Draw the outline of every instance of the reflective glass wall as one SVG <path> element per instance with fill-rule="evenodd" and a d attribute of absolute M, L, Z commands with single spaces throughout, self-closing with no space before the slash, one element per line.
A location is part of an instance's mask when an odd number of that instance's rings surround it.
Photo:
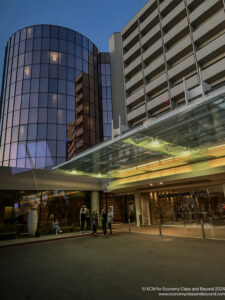
<path fill-rule="evenodd" d="M 68 140 L 68 128 L 75 127 L 76 111 L 76 95 L 79 88 L 76 84 L 81 76 L 88 82 L 86 92 L 88 101 L 92 103 L 94 110 L 92 111 L 93 119 L 91 124 L 95 135 L 94 139 L 96 143 L 100 141 L 99 134 L 100 123 L 98 116 L 99 106 L 98 83 L 98 49 L 89 39 L 77 32 L 63 27 L 48 25 L 36 25 L 22 29 L 11 36 L 6 46 L 5 67 L 3 77 L 2 100 L 1 134 L 0 165 L 27 168 L 48 168 L 61 163 L 68 159 L 68 143 L 72 143 L 76 137 L 76 134 Z"/>

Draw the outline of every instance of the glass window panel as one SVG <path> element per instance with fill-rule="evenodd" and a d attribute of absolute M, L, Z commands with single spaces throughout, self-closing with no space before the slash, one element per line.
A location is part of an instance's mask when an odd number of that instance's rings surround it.
<path fill-rule="evenodd" d="M 48 101 L 48 94 L 46 93 L 40 93 L 39 96 L 39 107 L 47 107 Z"/>
<path fill-rule="evenodd" d="M 103 106 L 103 111 L 107 111 L 107 100 L 105 99 L 104 98 L 102 102 Z"/>
<path fill-rule="evenodd" d="M 49 79 L 49 92 L 52 93 L 57 93 L 58 87 L 57 83 L 57 79 Z"/>
<path fill-rule="evenodd" d="M 59 27 L 59 37 L 60 39 L 64 39 L 67 40 L 67 28 L 61 27 Z"/>
<path fill-rule="evenodd" d="M 15 93 L 15 84 L 12 84 L 10 87 L 10 97 L 13 97 Z"/>
<path fill-rule="evenodd" d="M 26 155 L 26 143 L 24 142 L 22 143 L 18 143 L 18 158 L 24 158 Z"/>
<path fill-rule="evenodd" d="M 75 112 L 73 111 L 67 111 L 67 125 L 69 123 L 73 123 L 75 119 Z"/>
<path fill-rule="evenodd" d="M 13 143 L 11 144 L 10 155 L 10 159 L 16 159 L 17 155 L 17 143 Z"/>
<path fill-rule="evenodd" d="M 87 50 L 89 46 L 89 44 L 88 39 L 85 37 L 83 37 L 83 48 L 84 46 Z"/>
<path fill-rule="evenodd" d="M 16 69 L 12 71 L 11 79 L 11 83 L 15 83 L 16 79 L 16 75 L 17 71 Z"/>
<path fill-rule="evenodd" d="M 66 126 L 64 125 L 58 125 L 57 128 L 57 139 L 60 140 L 66 140 Z"/>
<path fill-rule="evenodd" d="M 28 78 L 27 80 L 23 80 L 23 93 L 29 93 L 30 91 L 30 81 Z"/>
<path fill-rule="evenodd" d="M 52 124 L 48 124 L 47 133 L 47 139 L 50 140 L 48 139 L 52 140 L 56 140 L 56 126 L 58 125 Z"/>
<path fill-rule="evenodd" d="M 12 69 L 16 69 L 17 68 L 17 64 L 18 56 L 17 56 L 13 58 L 13 62 Z"/>
<path fill-rule="evenodd" d="M 17 81 L 19 81 L 23 79 L 23 67 L 21 67 L 17 69 Z"/>
<path fill-rule="evenodd" d="M 110 100 L 108 99 L 107 103 L 107 107 L 108 111 L 112 111 L 112 104 Z"/>
<path fill-rule="evenodd" d="M 68 56 L 64 53 L 60 53 L 59 58 L 59 64 L 62 65 L 66 65 L 67 57 Z"/>
<path fill-rule="evenodd" d="M 58 68 L 59 72 L 58 77 L 61 79 L 66 79 L 66 67 L 64 66 L 60 66 L 58 67 L 59 69 Z"/>
<path fill-rule="evenodd" d="M 12 112 L 13 111 L 14 103 L 14 97 L 12 97 L 11 99 L 10 97 L 9 103 L 8 112 Z"/>
<path fill-rule="evenodd" d="M 75 96 L 75 83 L 73 82 L 67 81 L 67 94 L 70 95 Z"/>
<path fill-rule="evenodd" d="M 18 138 L 19 126 L 14 126 L 16 127 L 12 127 L 12 142 L 18 141 Z"/>
<path fill-rule="evenodd" d="M 21 31 L 17 31 L 15 35 L 15 43 L 18 43 L 19 42 L 20 32 Z"/>
<path fill-rule="evenodd" d="M 25 52 L 25 41 L 21 41 L 20 43 L 19 50 L 20 55 L 21 54 Z"/>
<path fill-rule="evenodd" d="M 57 78 L 58 76 L 58 65 L 54 64 L 50 64 L 49 67 L 49 77 L 53 78 Z"/>
<path fill-rule="evenodd" d="M 81 72 L 82 70 L 82 60 L 81 59 L 76 57 L 76 69 L 80 70 Z"/>
<path fill-rule="evenodd" d="M 45 157 L 46 155 L 46 141 L 38 141 L 37 144 L 37 155 L 35 156 L 40 157 Z"/>
<path fill-rule="evenodd" d="M 1 145 L 4 145 L 5 141 L 5 130 L 2 131 L 1 140 Z M 0 148 L 1 148 L 1 147 L 0 146 Z"/>
<path fill-rule="evenodd" d="M 7 126 L 7 127 L 11 127 L 12 125 L 12 117 L 13 113 L 11 111 L 9 114 L 8 112 Z"/>
<path fill-rule="evenodd" d="M 29 108 L 29 94 L 23 94 L 22 97 L 22 103 L 21 107 L 24 109 L 25 108 Z"/>
<path fill-rule="evenodd" d="M 17 167 L 20 168 L 25 168 L 25 159 L 17 159 Z"/>
<path fill-rule="evenodd" d="M 36 65 L 32 65 L 32 78 L 36 78 L 40 76 L 40 64 L 34 64 Z"/>
<path fill-rule="evenodd" d="M 8 108 L 8 101 L 5 102 L 4 110 L 4 114 L 7 114 Z"/>
<path fill-rule="evenodd" d="M 80 45 L 82 45 L 82 35 L 77 32 L 76 33 L 76 43 Z"/>
<path fill-rule="evenodd" d="M 37 138 L 40 139 L 46 139 L 47 129 L 47 124 L 38 124 L 38 134 Z"/>
<path fill-rule="evenodd" d="M 22 92 L 22 81 L 18 81 L 16 84 L 16 95 L 20 95 Z"/>
<path fill-rule="evenodd" d="M 60 157 L 65 157 L 66 155 L 66 142 L 62 141 L 57 141 L 57 156 Z"/>
<path fill-rule="evenodd" d="M 30 65 L 32 62 L 32 52 L 29 52 L 25 54 L 25 65 Z"/>
<path fill-rule="evenodd" d="M 16 159 L 12 160 L 10 160 L 9 166 L 12 167 L 16 167 Z"/>
<path fill-rule="evenodd" d="M 58 82 L 58 92 L 64 94 L 66 94 L 66 80 L 63 80 L 59 79 Z"/>
<path fill-rule="evenodd" d="M 39 108 L 38 111 L 38 123 L 47 123 L 47 108 Z"/>
<path fill-rule="evenodd" d="M 37 123 L 37 118 L 38 112 L 37 108 L 30 108 L 29 113 L 29 123 Z"/>
<path fill-rule="evenodd" d="M 10 143 L 11 139 L 11 128 L 8 128 L 6 131 L 6 139 L 5 143 L 7 144 Z"/>
<path fill-rule="evenodd" d="M 85 61 L 83 61 L 83 72 L 87 74 L 88 74 L 88 63 Z"/>
<path fill-rule="evenodd" d="M 36 168 L 41 169 L 45 168 L 46 164 L 46 158 L 42 157 L 44 158 L 36 158 Z"/>
<path fill-rule="evenodd" d="M 48 77 L 48 66 L 50 65 L 46 64 L 41 64 L 41 68 L 40 75 L 42 77 Z"/>
<path fill-rule="evenodd" d="M 54 51 L 58 51 L 58 39 L 52 38 L 50 40 L 50 50 Z"/>
<path fill-rule="evenodd" d="M 21 30 L 20 39 L 21 41 L 26 39 L 26 28 L 25 28 Z"/>
<path fill-rule="evenodd" d="M 27 30 L 27 39 L 30 38 L 34 37 L 33 36 L 33 28 L 32 27 L 28 27 Z"/>
<path fill-rule="evenodd" d="M 50 39 L 48 38 L 42 38 L 42 50 L 49 50 L 50 46 Z"/>
<path fill-rule="evenodd" d="M 66 124 L 66 111 L 65 110 L 61 110 L 59 109 L 57 114 L 58 116 L 58 124 Z"/>
<path fill-rule="evenodd" d="M 49 94 L 48 101 L 48 107 L 55 108 L 57 108 L 57 94 L 56 93 L 54 94 Z"/>
<path fill-rule="evenodd" d="M 38 93 L 31 93 L 30 96 L 30 107 L 38 107 Z"/>
<path fill-rule="evenodd" d="M 65 52 L 63 53 L 67 52 L 67 42 L 64 40 L 59 40 L 59 51 L 61 52 Z"/>
<path fill-rule="evenodd" d="M 58 35 L 58 27 L 53 25 L 51 27 L 51 35 L 52 37 L 56 37 L 57 39 Z"/>
<path fill-rule="evenodd" d="M 26 52 L 28 52 L 32 51 L 33 41 L 33 39 L 27 39 L 26 42 Z"/>
<path fill-rule="evenodd" d="M 28 129 L 28 140 L 36 140 L 37 136 L 37 124 L 29 124 Z"/>
<path fill-rule="evenodd" d="M 57 110 L 53 108 L 49 108 L 48 111 L 48 123 L 56 124 L 57 122 Z"/>
<path fill-rule="evenodd" d="M 39 80 L 37 77 L 36 79 L 32 79 L 31 82 L 31 92 L 38 92 L 39 90 Z"/>
<path fill-rule="evenodd" d="M 61 108 L 66 109 L 66 95 L 64 95 L 58 94 L 58 108 Z"/>
<path fill-rule="evenodd" d="M 48 78 L 40 78 L 40 92 L 48 92 Z"/>
<path fill-rule="evenodd" d="M 19 141 L 25 141 L 27 138 L 27 125 L 21 125 L 19 131 Z"/>
<path fill-rule="evenodd" d="M 34 169 L 35 167 L 35 158 L 28 157 L 30 158 L 26 158 L 26 168 L 31 169 L 29 168 Z"/>
<path fill-rule="evenodd" d="M 70 42 L 68 42 L 68 53 L 72 55 L 75 55 L 75 44 Z"/>
<path fill-rule="evenodd" d="M 47 151 L 46 153 L 47 157 L 56 157 L 56 141 L 48 141 L 47 144 Z"/>
<path fill-rule="evenodd" d="M 24 59 L 25 55 L 24 54 L 20 54 L 18 58 L 18 67 L 20 67 L 24 65 Z"/>
<path fill-rule="evenodd" d="M 30 157 L 35 157 L 36 155 L 36 142 L 28 142 L 27 145 L 27 156 Z"/>
<path fill-rule="evenodd" d="M 75 97 L 69 96 L 67 96 L 67 109 L 70 110 L 75 110 Z"/>
<path fill-rule="evenodd" d="M 112 98 L 111 91 L 111 87 L 107 87 L 107 98 Z"/>
<path fill-rule="evenodd" d="M 41 51 L 41 63 L 49 63 L 49 52 L 47 51 Z"/>
<path fill-rule="evenodd" d="M 14 111 L 13 122 L 13 126 L 19 125 L 19 123 L 20 111 L 18 110 L 19 111 Z"/>
<path fill-rule="evenodd" d="M 85 49 L 83 49 L 83 59 L 87 61 L 88 61 L 88 58 L 89 54 L 87 50 Z"/>
<path fill-rule="evenodd" d="M 104 86 L 102 89 L 102 97 L 105 98 L 107 97 L 106 90 L 106 88 Z"/>
<path fill-rule="evenodd" d="M 28 111 L 30 110 L 26 109 L 22 109 L 21 112 L 20 120 L 20 124 L 27 124 L 28 122 Z"/>
<path fill-rule="evenodd" d="M 81 59 L 82 57 L 82 47 L 78 46 L 77 44 L 76 46 L 76 56 L 80 57 Z"/>
<path fill-rule="evenodd" d="M 72 81 L 74 82 L 75 80 L 75 72 L 73 68 L 67 68 L 67 80 Z"/>
<path fill-rule="evenodd" d="M 34 28 L 34 36 L 36 37 L 40 37 L 41 35 L 41 25 L 35 25 Z"/>
<path fill-rule="evenodd" d="M 6 144 L 8 145 L 5 145 L 4 158 L 4 160 L 8 160 L 9 158 L 10 151 L 9 153 L 10 149 L 10 144 Z"/>
<path fill-rule="evenodd" d="M 51 36 L 50 35 L 50 26 L 48 25 L 42 25 L 42 36 L 47 37 Z"/>
<path fill-rule="evenodd" d="M 35 64 L 40 64 L 41 60 L 41 51 L 33 51 L 33 59 L 32 63 Z"/>
<path fill-rule="evenodd" d="M 31 66 L 25 66 L 24 69 L 24 79 L 27 79 L 31 77 Z"/>
<path fill-rule="evenodd" d="M 72 42 L 75 42 L 75 32 L 72 30 L 68 29 L 68 40 Z"/>
<path fill-rule="evenodd" d="M 75 68 L 75 56 L 69 55 L 68 53 L 67 58 L 67 66 L 70 67 Z"/>

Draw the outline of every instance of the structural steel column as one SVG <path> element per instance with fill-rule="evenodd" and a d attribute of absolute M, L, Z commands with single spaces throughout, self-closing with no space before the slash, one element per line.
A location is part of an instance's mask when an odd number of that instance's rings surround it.
<path fill-rule="evenodd" d="M 136 218 L 137 226 L 138 226 L 142 225 L 140 224 L 141 208 L 141 195 L 139 193 L 135 193 L 135 202 L 136 214 Z"/>
<path fill-rule="evenodd" d="M 99 192 L 97 191 L 92 191 L 91 194 L 91 211 L 93 211 L 97 210 L 98 214 L 100 213 L 100 203 Z"/>

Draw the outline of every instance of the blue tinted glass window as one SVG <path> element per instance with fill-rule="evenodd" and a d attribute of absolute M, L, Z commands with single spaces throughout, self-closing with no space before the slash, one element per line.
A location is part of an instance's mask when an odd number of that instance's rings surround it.
<path fill-rule="evenodd" d="M 40 81 L 40 92 L 48 92 L 48 78 L 41 78 Z"/>
<path fill-rule="evenodd" d="M 46 164 L 46 158 L 44 157 L 40 158 L 36 158 L 36 163 L 35 164 L 36 168 L 41 169 L 45 168 Z"/>
<path fill-rule="evenodd" d="M 37 77 L 36 79 L 32 79 L 31 82 L 31 92 L 38 92 L 39 90 L 39 80 Z"/>
<path fill-rule="evenodd" d="M 20 55 L 21 54 L 25 52 L 25 41 L 21 41 L 20 43 L 19 50 Z"/>
<path fill-rule="evenodd" d="M 50 50 L 54 51 L 58 51 L 58 39 L 52 38 L 50 40 Z"/>
<path fill-rule="evenodd" d="M 73 111 L 67 111 L 67 125 L 69 123 L 73 123 L 75 119 L 75 112 Z"/>
<path fill-rule="evenodd" d="M 64 95 L 58 94 L 58 108 L 61 108 L 66 109 L 66 95 Z"/>
<path fill-rule="evenodd" d="M 66 80 L 63 80 L 59 79 L 58 82 L 58 92 L 64 94 L 66 94 Z"/>
<path fill-rule="evenodd" d="M 20 124 L 27 124 L 28 122 L 28 111 L 30 110 L 26 109 L 22 109 L 21 112 L 20 120 Z"/>
<path fill-rule="evenodd" d="M 40 139 L 46 139 L 47 131 L 47 124 L 38 124 L 38 133 L 37 138 Z"/>
<path fill-rule="evenodd" d="M 47 133 L 47 139 L 50 140 L 56 140 L 56 126 L 58 125 L 54 124 L 48 124 Z"/>
<path fill-rule="evenodd" d="M 58 114 L 57 112 L 58 120 L 58 124 L 66 124 L 66 110 L 64 110 L 58 109 Z"/>
<path fill-rule="evenodd" d="M 57 93 L 58 87 L 57 83 L 57 79 L 49 79 L 49 92 L 52 93 Z"/>
<path fill-rule="evenodd" d="M 41 50 L 41 38 L 34 38 L 33 41 L 33 50 Z"/>
<path fill-rule="evenodd" d="M 17 81 L 19 81 L 23 79 L 23 67 L 21 67 L 17 69 Z"/>
<path fill-rule="evenodd" d="M 75 44 L 70 42 L 68 42 L 68 53 L 72 55 L 75 55 Z"/>
<path fill-rule="evenodd" d="M 30 96 L 30 107 L 38 107 L 38 93 L 31 93 Z"/>
<path fill-rule="evenodd" d="M 20 111 L 18 110 L 19 111 L 14 111 L 13 120 L 13 126 L 19 125 L 19 123 Z"/>
<path fill-rule="evenodd" d="M 41 54 L 41 62 L 44 63 L 49 63 L 49 52 L 47 51 L 42 51 Z"/>
<path fill-rule="evenodd" d="M 34 36 L 36 37 L 40 37 L 41 35 L 41 25 L 35 25 L 34 28 Z"/>
<path fill-rule="evenodd" d="M 13 55 L 14 57 L 18 55 L 19 45 L 20 44 L 15 44 L 14 47 Z"/>
<path fill-rule="evenodd" d="M 25 141 L 27 138 L 27 125 L 21 125 L 19 131 L 19 141 Z"/>
<path fill-rule="evenodd" d="M 59 71 L 58 77 L 61 79 L 66 79 L 66 67 L 62 66 L 59 66 L 58 72 Z"/>
<path fill-rule="evenodd" d="M 40 93 L 39 96 L 39 107 L 47 107 L 48 101 L 48 94 L 46 93 Z"/>
<path fill-rule="evenodd" d="M 26 155 L 26 143 L 22 142 L 24 143 L 18 143 L 18 158 L 24 158 Z"/>
<path fill-rule="evenodd" d="M 87 38 L 85 37 L 83 37 L 83 48 L 84 46 L 87 50 L 88 49 L 89 43 Z"/>
<path fill-rule="evenodd" d="M 87 50 L 85 49 L 83 49 L 83 59 L 87 61 L 88 61 L 89 54 Z"/>
<path fill-rule="evenodd" d="M 22 81 L 18 81 L 16 85 L 16 95 L 20 95 L 22 92 Z"/>
<path fill-rule="evenodd" d="M 59 40 L 59 51 L 61 52 L 65 52 L 63 53 L 67 52 L 67 42 L 64 40 Z"/>
<path fill-rule="evenodd" d="M 33 56 L 32 63 L 35 64 L 39 64 L 41 60 L 41 51 L 33 51 Z"/>
<path fill-rule="evenodd" d="M 39 108 L 38 111 L 38 123 L 47 123 L 47 109 L 45 108 Z"/>
<path fill-rule="evenodd" d="M 47 37 L 51 36 L 50 35 L 50 26 L 46 25 L 42 25 L 42 36 Z"/>
<path fill-rule="evenodd" d="M 58 125 L 57 128 L 57 139 L 60 140 L 65 140 L 66 138 L 66 126 L 64 125 Z"/>
<path fill-rule="evenodd" d="M 82 60 L 81 59 L 76 57 L 76 69 L 80 70 L 81 72 L 82 70 Z"/>
<path fill-rule="evenodd" d="M 83 72 L 87 74 L 88 74 L 88 63 L 85 61 L 83 61 Z"/>
<path fill-rule="evenodd" d="M 28 78 L 27 80 L 23 80 L 23 93 L 29 93 L 30 91 L 30 81 Z"/>
<path fill-rule="evenodd" d="M 15 38 L 15 43 L 18 43 L 19 42 L 20 32 L 19 30 L 17 33 L 16 31 Z"/>
<path fill-rule="evenodd" d="M 49 67 L 49 77 L 56 78 L 58 77 L 58 65 L 50 64 Z"/>
<path fill-rule="evenodd" d="M 26 29 L 22 29 L 21 32 L 20 36 L 20 40 L 25 40 L 26 38 Z"/>
<path fill-rule="evenodd" d="M 36 142 L 28 142 L 27 145 L 27 156 L 31 157 L 35 157 L 36 155 Z"/>
<path fill-rule="evenodd" d="M 17 167 L 20 168 L 25 168 L 25 159 L 17 159 Z"/>
<path fill-rule="evenodd" d="M 48 99 L 48 107 L 55 108 L 57 108 L 57 94 L 56 93 L 54 94 L 49 94 Z"/>
<path fill-rule="evenodd" d="M 28 127 L 28 140 L 36 140 L 37 136 L 37 124 L 29 124 Z"/>
<path fill-rule="evenodd" d="M 33 27 L 28 27 L 27 30 L 27 39 L 30 38 L 34 37 L 33 36 Z"/>
<path fill-rule="evenodd" d="M 75 42 L 75 32 L 71 30 L 68 30 L 68 40 L 72 42 Z"/>
<path fill-rule="evenodd" d="M 76 43 L 82 46 L 82 35 L 77 32 L 76 33 Z"/>
<path fill-rule="evenodd" d="M 75 96 L 75 84 L 76 83 L 72 82 L 67 81 L 67 94 L 70 95 Z"/>
<path fill-rule="evenodd" d="M 71 110 L 75 110 L 75 97 L 71 96 L 67 96 L 67 109 Z"/>
<path fill-rule="evenodd" d="M 46 151 L 47 157 L 55 157 L 56 155 L 56 141 L 48 141 L 47 144 L 47 153 Z"/>
<path fill-rule="evenodd" d="M 32 65 L 32 78 L 36 78 L 40 76 L 40 65 L 38 64 L 34 65 Z"/>
<path fill-rule="evenodd" d="M 12 142 L 18 141 L 18 138 L 19 126 L 14 126 L 16 127 L 12 127 Z"/>
<path fill-rule="evenodd" d="M 42 38 L 42 42 L 41 47 L 42 50 L 49 50 L 50 46 L 50 38 Z"/>
<path fill-rule="evenodd" d="M 18 60 L 18 67 L 20 67 L 24 65 L 24 59 L 25 55 L 24 54 L 20 54 Z"/>
<path fill-rule="evenodd" d="M 25 65 L 30 65 L 32 62 L 32 52 L 29 52 L 25 54 Z"/>
<path fill-rule="evenodd" d="M 56 124 L 57 122 L 57 110 L 53 108 L 49 108 L 48 111 L 48 123 Z"/>
<path fill-rule="evenodd" d="M 49 65 L 47 64 L 41 64 L 41 68 L 40 75 L 42 77 L 48 77 L 49 71 L 49 67 L 48 69 Z"/>
<path fill-rule="evenodd" d="M 29 108 L 29 94 L 23 94 L 22 97 L 22 103 L 21 107 L 24 109 L 25 108 Z"/>
<path fill-rule="evenodd" d="M 57 39 L 58 35 L 58 27 L 56 26 L 51 26 L 51 35 L 52 37 L 56 37 Z"/>
<path fill-rule="evenodd" d="M 75 56 L 69 55 L 68 53 L 67 58 L 67 66 L 73 68 L 75 68 Z"/>
<path fill-rule="evenodd" d="M 29 123 L 37 123 L 37 117 L 38 113 L 37 108 L 30 108 L 29 113 Z"/>
<path fill-rule="evenodd" d="M 67 80 L 72 81 L 74 82 L 75 80 L 75 72 L 73 68 L 67 68 Z"/>
<path fill-rule="evenodd" d="M 80 57 L 81 59 L 82 57 L 82 48 L 80 46 L 76 45 L 76 56 Z"/>
<path fill-rule="evenodd" d="M 40 157 L 45 157 L 46 153 L 46 141 L 41 141 L 37 142 L 37 155 L 35 156 Z"/>
<path fill-rule="evenodd" d="M 16 159 L 17 155 L 17 143 L 13 143 L 11 144 L 10 155 L 11 160 L 12 159 Z"/>
<path fill-rule="evenodd" d="M 59 37 L 60 39 L 64 39 L 67 40 L 67 29 L 62 27 L 60 27 L 59 30 Z"/>
<path fill-rule="evenodd" d="M 66 155 L 66 142 L 62 141 L 57 141 L 57 156 L 60 157 L 65 157 Z"/>

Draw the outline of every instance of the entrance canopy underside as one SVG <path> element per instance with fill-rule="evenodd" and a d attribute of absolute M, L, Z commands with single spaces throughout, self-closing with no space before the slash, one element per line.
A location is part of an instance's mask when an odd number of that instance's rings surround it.
<path fill-rule="evenodd" d="M 156 119 L 149 120 L 147 123 L 116 138 L 92 148 L 75 157 L 69 161 L 56 167 L 55 170 L 67 173 L 81 175 L 87 175 L 104 179 L 111 179 L 106 181 L 108 190 L 112 190 L 148 181 L 149 183 L 163 180 L 174 176 L 178 179 L 187 177 L 188 174 L 195 174 L 201 176 L 214 173 L 222 172 L 225 165 L 225 92 L 223 89 L 223 93 L 212 95 L 208 97 L 202 98 L 172 111 Z"/>

